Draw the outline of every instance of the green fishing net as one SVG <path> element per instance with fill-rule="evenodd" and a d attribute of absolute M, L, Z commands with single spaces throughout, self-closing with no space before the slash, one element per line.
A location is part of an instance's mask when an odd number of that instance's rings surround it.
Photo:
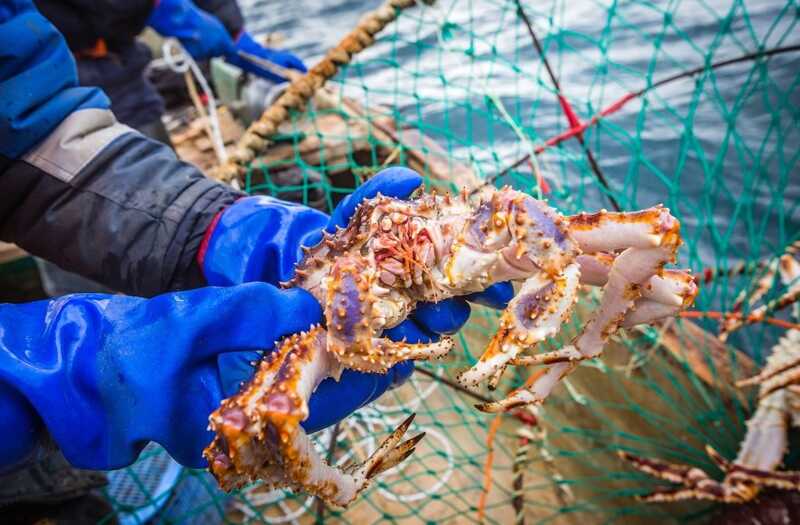
<path fill-rule="evenodd" d="M 731 381 L 746 377 L 746 355 L 759 366 L 785 328 L 769 322 L 748 323 L 720 343 L 718 312 L 738 311 L 745 315 L 783 295 L 790 286 L 769 270 L 800 236 L 800 53 L 797 27 L 800 7 L 796 1 L 554 0 L 521 3 L 507 0 L 441 0 L 434 6 L 408 8 L 331 81 L 327 96 L 290 115 L 275 147 L 253 162 L 244 181 L 246 191 L 288 198 L 328 210 L 354 187 L 387 165 L 410 165 L 425 175 L 427 187 L 457 191 L 465 181 L 514 187 L 542 197 L 564 213 L 619 208 L 627 211 L 664 203 L 680 221 L 684 240 L 677 266 L 691 268 L 701 280 L 695 307 L 700 316 L 614 335 L 602 359 L 583 364 L 537 411 L 496 418 L 473 409 L 476 400 L 447 382 L 475 361 L 497 325 L 498 313 L 478 307 L 458 337 L 459 347 L 446 361 L 418 364 L 420 372 L 407 384 L 315 438 L 321 452 L 335 461 L 363 458 L 404 416 L 416 411 L 415 430 L 428 432 L 416 455 L 379 479 L 349 510 L 327 508 L 311 498 L 256 486 L 228 495 L 220 493 L 207 473 L 176 468 L 157 447 L 151 447 L 136 466 L 113 474 L 115 483 L 105 492 L 116 511 L 111 518 L 132 524 L 147 519 L 172 523 L 384 523 L 508 523 L 703 522 L 722 509 L 714 503 L 645 504 L 634 499 L 662 483 L 634 470 L 616 456 L 619 450 L 695 466 L 722 477 L 703 449 L 707 443 L 733 460 L 755 405 L 754 390 L 733 388 Z M 577 332 L 599 295 L 588 292 L 571 322 L 551 345 L 561 345 Z M 534 369 L 509 372 L 494 396 L 520 385 Z M 768 311 L 768 318 L 792 322 L 790 308 Z M 765 294 L 751 303 L 757 288 Z"/>

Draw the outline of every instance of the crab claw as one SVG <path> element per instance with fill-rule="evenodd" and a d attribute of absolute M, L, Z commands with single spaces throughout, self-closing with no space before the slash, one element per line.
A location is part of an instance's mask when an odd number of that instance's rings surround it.
<path fill-rule="evenodd" d="M 327 325 L 327 349 L 336 355 L 338 360 L 350 368 L 362 371 L 383 373 L 399 362 L 410 359 L 424 360 L 442 357 L 453 348 L 453 340 L 446 337 L 437 342 L 412 344 L 373 336 L 386 328 L 386 319 L 406 317 L 414 303 L 398 301 L 378 301 L 371 291 L 376 279 L 376 273 L 362 257 L 342 257 L 334 266 L 327 284 L 327 298 L 325 306 L 325 314 Z M 395 308 L 406 313 L 389 312 L 386 308 Z"/>
<path fill-rule="evenodd" d="M 413 413 L 401 423 L 399 427 L 392 432 L 369 458 L 355 469 L 358 476 L 368 480 L 400 463 L 414 452 L 416 446 L 425 436 L 424 432 L 417 435 L 401 443 L 400 441 L 408 429 L 416 416 Z"/>

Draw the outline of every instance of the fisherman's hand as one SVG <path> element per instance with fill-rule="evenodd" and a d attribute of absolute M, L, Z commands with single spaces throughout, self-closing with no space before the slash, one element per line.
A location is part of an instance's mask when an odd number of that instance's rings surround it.
<path fill-rule="evenodd" d="M 304 73 L 307 71 L 306 66 L 298 57 L 289 52 L 265 47 L 256 42 L 248 32 L 242 32 L 236 40 L 233 50 L 226 55 L 226 61 L 260 77 L 279 83 L 290 80 L 280 73 L 279 68 L 289 69 Z M 277 68 L 269 68 L 261 67 L 243 55 L 251 55 L 274 64 Z"/>
<path fill-rule="evenodd" d="M 226 285 L 259 280 L 275 283 L 291 279 L 295 264 L 303 258 L 302 247 L 315 245 L 321 239 L 323 230 L 333 232 L 337 226 L 345 226 L 362 200 L 381 194 L 402 199 L 408 198 L 423 182 L 421 175 L 405 168 L 390 168 L 382 172 L 361 186 L 339 204 L 330 217 L 319 211 L 267 197 L 250 197 L 242 199 L 223 212 L 207 234 L 198 257 L 209 284 Z M 385 391 L 404 382 L 413 371 L 413 364 L 407 362 L 396 365 L 386 374 L 372 374 L 346 370 L 340 382 L 326 380 L 318 388 L 319 396 L 311 397 L 310 416 L 303 424 L 307 431 L 315 431 L 331 424 L 378 397 Z M 424 342 L 437 340 L 441 334 L 456 333 L 470 316 L 470 306 L 463 297 L 432 303 L 421 303 L 406 321 L 386 332 L 388 337 L 398 340 L 405 337 L 410 342 Z M 223 373 L 223 381 L 231 393 L 252 373 L 249 363 L 255 356 L 226 355 L 221 358 L 230 374 Z M 514 294 L 510 284 L 502 283 L 465 299 L 497 308 L 503 308 Z"/>
<path fill-rule="evenodd" d="M 192 57 L 198 60 L 204 60 L 219 56 L 227 56 L 235 52 L 235 45 L 231 36 L 220 20 L 196 6 L 189 0 L 158 0 L 146 24 L 163 36 L 177 38 Z"/>
<path fill-rule="evenodd" d="M 120 468 L 133 463 L 148 441 L 158 441 L 178 462 L 191 467 L 205 467 L 201 453 L 214 436 L 207 429 L 209 415 L 230 392 L 224 392 L 217 360 L 222 355 L 248 355 L 262 349 L 271 350 L 276 340 L 321 321 L 321 309 L 313 296 L 301 289 L 282 290 L 266 283 L 251 283 L 235 287 L 210 288 L 167 294 L 150 299 L 96 294 L 79 294 L 22 305 L 0 305 L 0 468 L 19 464 L 29 457 L 47 430 L 74 467 L 102 470 Z"/>

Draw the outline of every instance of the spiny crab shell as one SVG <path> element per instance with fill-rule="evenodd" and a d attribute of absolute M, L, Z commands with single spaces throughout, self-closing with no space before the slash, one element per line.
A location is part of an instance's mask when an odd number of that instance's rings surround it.
<path fill-rule="evenodd" d="M 253 379 L 210 416 L 210 426 L 218 435 L 204 453 L 222 488 L 230 489 L 259 478 L 272 486 L 306 490 L 332 504 L 346 506 L 369 484 L 370 479 L 409 456 L 422 435 L 400 442 L 411 421 L 405 421 L 366 462 L 341 469 L 329 466 L 315 451 L 300 424 L 308 415 L 308 400 L 319 383 L 327 377 L 338 378 L 344 368 L 381 373 L 402 360 L 440 358 L 452 349 L 452 339 L 421 345 L 381 338 L 382 332 L 404 321 L 419 301 L 434 301 L 481 291 L 500 281 L 522 281 L 519 291 L 501 316 L 500 329 L 479 361 L 458 379 L 470 388 L 486 380 L 495 385 L 507 365 L 547 365 L 546 372 L 528 387 L 511 392 L 505 399 L 478 407 L 490 413 L 544 400 L 559 379 L 571 371 L 580 360 L 598 356 L 607 337 L 619 327 L 648 322 L 677 313 L 691 303 L 698 289 L 689 273 L 662 268 L 675 257 L 680 241 L 678 221 L 661 206 L 637 212 L 583 214 L 566 218 L 542 201 L 506 187 L 473 204 L 463 192 L 460 197 L 429 194 L 405 201 L 379 195 L 362 203 L 347 225 L 308 250 L 286 287 L 303 287 L 323 304 L 325 324 L 287 339 L 261 363 Z M 600 307 L 573 343 L 558 351 L 531 356 L 521 355 L 557 332 L 572 310 L 581 283 L 605 288 Z"/>
<path fill-rule="evenodd" d="M 538 271 L 554 275 L 579 253 L 577 246 L 567 235 L 565 219 L 545 204 L 522 193 L 508 189 L 495 192 L 490 200 L 473 208 L 464 196 L 425 194 L 414 200 L 406 201 L 380 196 L 363 202 L 347 226 L 309 250 L 295 271 L 295 277 L 284 286 L 300 286 L 309 291 L 325 306 L 329 349 L 349 368 L 382 373 L 398 361 L 388 341 L 376 341 L 375 336 L 405 320 L 419 301 L 434 301 L 481 291 L 498 282 L 523 279 Z"/>

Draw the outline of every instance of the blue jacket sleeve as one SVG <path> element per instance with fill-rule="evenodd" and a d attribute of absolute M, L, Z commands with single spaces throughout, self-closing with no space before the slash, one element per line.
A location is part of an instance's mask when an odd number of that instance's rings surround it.
<path fill-rule="evenodd" d="M 67 460 L 78 468 L 101 469 L 119 468 L 131 464 L 148 441 L 157 441 L 178 461 L 193 468 L 205 466 L 201 453 L 212 437 L 207 430 L 209 413 L 218 406 L 223 396 L 217 360 L 221 353 L 270 349 L 280 337 L 305 329 L 320 320 L 320 308 L 314 297 L 302 290 L 280 290 L 263 282 L 227 288 L 209 288 L 163 295 L 149 300 L 134 297 L 84 294 L 22 305 L 0 305 L 0 471 L 21 464 L 33 450 L 46 427 Z"/>
<path fill-rule="evenodd" d="M 69 50 L 58 32 L 35 8 L 30 0 L 11 0 L 0 5 L 0 92 L 0 154 L 10 158 L 18 158 L 49 135 L 69 114 L 81 109 L 109 109 L 110 102 L 100 89 L 78 87 L 76 67 Z"/>
<path fill-rule="evenodd" d="M 30 0 L 13 0 L 0 4 L 0 195 L 0 240 L 14 242 L 30 252 L 118 291 L 149 296 L 171 290 L 197 287 L 205 284 L 196 257 L 203 234 L 216 214 L 242 194 L 204 177 L 197 169 L 178 160 L 170 149 L 116 122 L 105 96 L 99 89 L 78 87 L 74 62 L 61 35 L 34 7 Z"/>

